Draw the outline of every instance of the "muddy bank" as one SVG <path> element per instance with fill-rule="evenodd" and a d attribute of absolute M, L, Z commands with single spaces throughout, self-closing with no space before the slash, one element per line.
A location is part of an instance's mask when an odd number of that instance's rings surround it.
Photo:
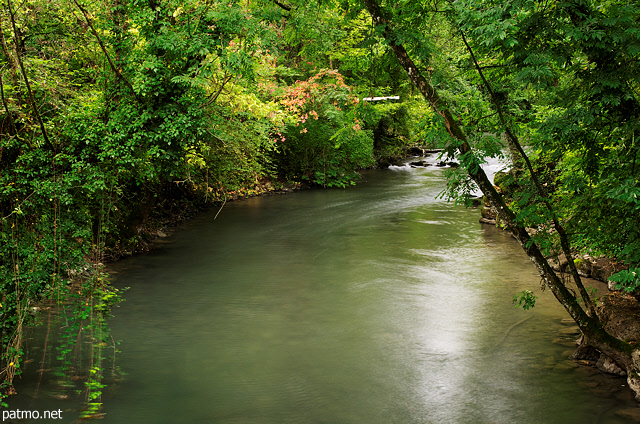
<path fill-rule="evenodd" d="M 188 194 L 177 196 L 168 196 L 156 201 L 142 219 L 132 222 L 128 229 L 132 235 L 133 242 L 126 244 L 117 244 L 107 247 L 102 255 L 102 262 L 106 263 L 150 251 L 153 247 L 154 243 L 172 234 L 181 223 L 209 210 L 221 210 L 227 203 L 258 196 L 271 196 L 288 194 L 310 188 L 303 183 L 268 181 L 264 181 L 250 189 L 240 192 L 231 192 L 211 198 L 207 196 Z"/>

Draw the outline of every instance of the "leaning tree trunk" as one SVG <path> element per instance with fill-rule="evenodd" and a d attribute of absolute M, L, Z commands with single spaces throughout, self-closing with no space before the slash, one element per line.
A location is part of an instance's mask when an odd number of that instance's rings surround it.
<path fill-rule="evenodd" d="M 632 346 L 606 332 L 596 314 L 589 314 L 581 307 L 576 297 L 550 266 L 539 248 L 533 241 L 522 224 L 517 222 L 515 213 L 511 210 L 480 167 L 467 168 L 468 174 L 476 183 L 506 225 L 535 265 L 546 285 L 575 321 L 584 335 L 586 342 L 611 358 L 627 370 L 631 379 L 637 377 L 632 360 Z M 451 136 L 458 141 L 460 154 L 470 153 L 472 149 L 465 134 L 436 90 L 421 73 L 403 46 L 393 34 L 393 23 L 388 19 L 376 0 L 362 0 L 376 25 L 383 28 L 382 33 L 401 65 L 407 73 L 411 81 L 429 103 L 435 112 L 443 118 L 447 129 Z"/>

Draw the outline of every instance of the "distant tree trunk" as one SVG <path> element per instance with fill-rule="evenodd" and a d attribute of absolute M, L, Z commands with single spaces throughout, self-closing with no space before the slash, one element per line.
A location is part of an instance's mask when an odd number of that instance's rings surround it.
<path fill-rule="evenodd" d="M 7 0 L 7 4 L 11 25 L 14 32 L 14 47 L 15 59 L 17 61 L 27 89 L 28 98 L 34 115 L 42 133 L 45 143 L 50 150 L 55 151 L 55 147 L 49 138 L 34 98 L 31 87 L 24 65 L 20 52 L 18 41 L 18 31 L 16 27 L 14 14 L 11 1 Z"/>
<path fill-rule="evenodd" d="M 585 341 L 610 357 L 628 370 L 633 370 L 633 362 L 631 357 L 632 347 L 627 343 L 614 337 L 605 331 L 596 314 L 589 315 L 578 302 L 577 298 L 553 270 L 538 247 L 530 237 L 523 225 L 517 222 L 514 212 L 509 208 L 481 168 L 466 170 L 486 197 L 532 261 L 548 287 L 578 325 L 585 337 Z M 465 134 L 436 90 L 420 72 L 402 44 L 398 42 L 393 33 L 392 23 L 388 19 L 376 0 L 363 0 L 363 1 L 375 24 L 384 28 L 382 33 L 402 66 L 415 86 L 429 103 L 434 111 L 442 117 L 450 135 L 461 143 L 458 148 L 460 154 L 470 153 L 472 149 Z"/>
<path fill-rule="evenodd" d="M 13 84 L 16 88 L 19 84 L 18 69 L 18 65 L 15 59 L 11 53 L 2 28 L 1 23 L 2 21 L 0 20 L 0 46 L 2 47 L 2 51 L 6 59 L 10 66 L 10 72 Z M 0 18 L 4 15 L 0 13 Z"/>
<path fill-rule="evenodd" d="M 11 112 L 8 107 L 7 101 L 4 92 L 3 82 L 1 72 L 0 74 L 0 95 L 3 107 L 5 111 L 5 117 L 0 124 L 0 135 L 5 135 L 12 136 L 17 133 L 15 126 L 13 114 Z M 5 146 L 0 146 L 0 162 L 1 164 L 2 154 L 4 147 Z M 5 133 L 5 127 L 8 127 L 8 133 Z"/>
<path fill-rule="evenodd" d="M 11 78 L 13 89 L 16 90 L 19 86 L 18 65 L 9 48 L 2 28 L 2 20 L 0 19 L 0 45 L 2 49 L 2 52 L 9 66 L 9 71 Z M 15 120 L 15 115 L 9 109 L 8 102 L 6 97 L 1 72 L 0 75 L 0 95 L 2 99 L 2 104 L 5 111 L 5 117 L 0 125 L 0 133 L 4 133 L 4 132 L 8 126 L 9 136 L 16 135 L 18 131 Z M 0 160 L 1 156 L 3 146 L 0 146 Z M 0 18 L 4 15 L 0 13 Z"/>

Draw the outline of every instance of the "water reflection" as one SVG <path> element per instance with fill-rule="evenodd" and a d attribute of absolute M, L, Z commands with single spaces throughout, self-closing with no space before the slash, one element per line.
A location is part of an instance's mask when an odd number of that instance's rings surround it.
<path fill-rule="evenodd" d="M 565 314 L 548 293 L 535 292 L 542 299 L 532 312 L 512 308 L 511 296 L 522 289 L 537 289 L 540 280 L 515 241 L 499 230 L 478 224 L 479 211 L 463 209 L 434 198 L 443 186 L 441 170 L 421 169 L 404 172 L 368 171 L 364 182 L 351 190 L 314 190 L 281 197 L 258 198 L 226 205 L 214 222 L 215 211 L 191 222 L 159 251 L 118 264 L 117 284 L 132 286 L 111 324 L 114 336 L 122 341 L 121 366 L 129 375 L 105 401 L 105 423 L 395 423 L 617 423 L 613 411 L 625 404 L 623 399 L 603 399 L 577 385 L 583 380 L 574 364 L 566 359 L 568 347 L 552 343 L 563 327 L 560 320 Z"/>

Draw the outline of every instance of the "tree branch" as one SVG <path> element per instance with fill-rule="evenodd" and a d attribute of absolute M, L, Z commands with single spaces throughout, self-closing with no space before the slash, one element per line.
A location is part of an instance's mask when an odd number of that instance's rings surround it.
<path fill-rule="evenodd" d="M 1 19 L 0 20 L 0 43 L 2 50 L 8 61 L 10 65 L 11 75 L 13 82 L 14 86 L 18 86 L 18 70 L 17 72 L 18 66 L 16 61 L 11 54 L 7 45 L 6 39 L 3 32 L 1 23 L 2 23 Z M 2 14 L 0 14 L 0 19 L 2 18 Z"/>
<path fill-rule="evenodd" d="M 12 132 L 12 134 L 16 134 L 17 133 L 14 122 L 13 115 L 9 110 L 7 102 L 5 97 L 2 76 L 1 72 L 0 75 L 0 95 L 5 111 L 6 117 L 9 121 L 10 128 Z M 0 153 L 0 157 L 1 159 L 1 155 Z M 0 149 L 2 148 L 1 146 Z"/>
<path fill-rule="evenodd" d="M 92 23 L 88 13 L 86 9 L 80 5 L 77 0 L 73 0 L 74 3 L 82 13 L 85 19 L 93 34 L 96 38 L 112 70 L 115 74 L 118 79 L 122 82 L 129 88 L 136 98 L 138 97 L 137 94 L 129 82 L 116 67 L 113 62 L 101 38 Z"/>
<path fill-rule="evenodd" d="M 292 9 L 292 7 L 280 2 L 277 0 L 273 0 L 273 3 L 280 7 L 281 8 L 287 11 L 291 11 Z"/>
<path fill-rule="evenodd" d="M 206 103 L 206 107 L 216 102 L 217 98 L 219 97 L 223 90 L 226 84 L 233 79 L 233 76 L 228 74 L 228 71 L 225 70 L 225 74 L 223 78 L 220 86 L 217 92 L 213 93 L 210 100 Z"/>

